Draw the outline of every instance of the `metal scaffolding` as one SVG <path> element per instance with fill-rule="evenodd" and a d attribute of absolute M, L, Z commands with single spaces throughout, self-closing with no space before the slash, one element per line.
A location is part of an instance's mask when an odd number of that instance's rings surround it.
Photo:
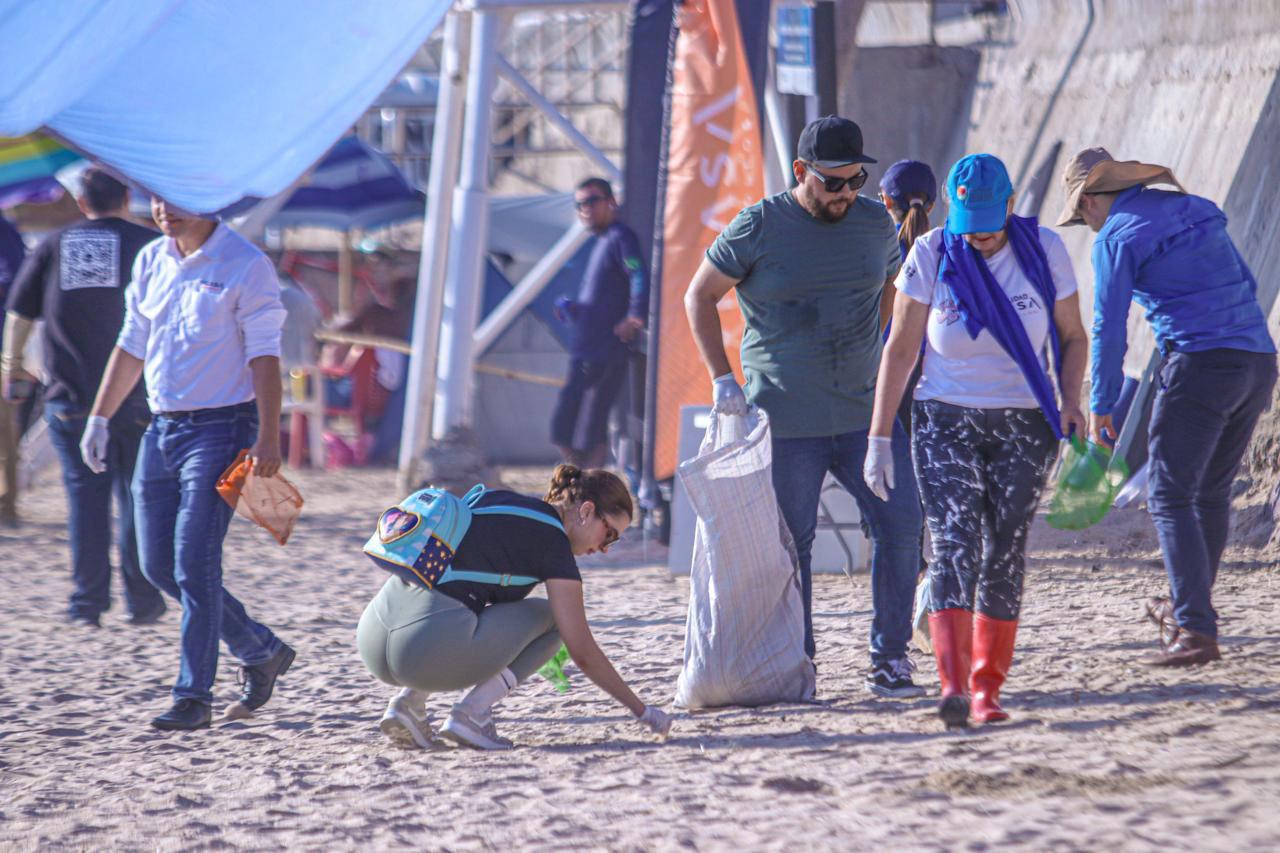
<path fill-rule="evenodd" d="M 414 346 L 410 361 L 398 477 L 402 491 L 417 486 L 419 464 L 431 439 L 440 439 L 456 428 L 470 426 L 475 355 L 495 340 L 540 291 L 589 234 L 575 223 L 477 330 L 483 283 L 489 195 L 494 157 L 514 157 L 516 149 L 500 143 L 495 151 L 495 114 L 504 107 L 499 81 L 524 103 L 552 132 L 608 175 L 619 181 L 622 173 L 609 154 L 617 152 L 599 148 L 563 110 L 555 95 L 549 96 L 544 87 L 599 69 L 602 62 L 622 65 L 623 57 L 601 58 L 586 47 L 585 58 L 564 58 L 583 46 L 596 43 L 597 27 L 587 26 L 581 39 L 566 41 L 557 59 L 522 40 L 519 61 L 503 57 L 503 32 L 530 10 L 577 12 L 605 10 L 613 15 L 630 5 L 626 0 L 465 0 L 449 13 L 444 27 L 417 295 L 414 313 Z M 596 107 L 591 90 L 571 89 L 571 94 Z M 531 73 L 520 67 L 530 54 L 535 57 Z M 625 26 L 619 40 L 625 46 Z"/>

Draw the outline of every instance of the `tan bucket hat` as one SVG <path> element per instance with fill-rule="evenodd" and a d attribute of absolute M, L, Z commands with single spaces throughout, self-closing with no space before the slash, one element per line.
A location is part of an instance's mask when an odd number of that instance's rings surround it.
<path fill-rule="evenodd" d="M 1120 191 L 1134 186 L 1158 183 L 1170 184 L 1185 192 L 1169 168 L 1135 161 L 1116 161 L 1104 147 L 1092 147 L 1079 152 L 1068 163 L 1063 174 L 1065 197 L 1065 206 L 1056 224 L 1060 226 L 1084 224 L 1077 211 L 1081 195 L 1085 193 Z"/>

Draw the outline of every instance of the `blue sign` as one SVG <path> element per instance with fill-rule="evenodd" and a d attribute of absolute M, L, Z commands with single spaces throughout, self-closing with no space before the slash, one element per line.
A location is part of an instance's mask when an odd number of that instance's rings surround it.
<path fill-rule="evenodd" d="M 809 96 L 817 95 L 813 30 L 813 9 L 807 5 L 784 5 L 777 8 L 776 25 L 777 38 L 775 72 L 777 90 L 781 93 Z"/>

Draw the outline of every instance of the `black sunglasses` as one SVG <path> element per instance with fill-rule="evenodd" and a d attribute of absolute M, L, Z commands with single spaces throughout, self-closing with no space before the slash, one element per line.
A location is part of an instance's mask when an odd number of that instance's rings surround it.
<path fill-rule="evenodd" d="M 574 201 L 575 207 L 579 209 L 583 209 L 588 208 L 600 202 L 605 201 L 607 197 L 600 195 L 595 195 Z"/>
<path fill-rule="evenodd" d="M 620 532 L 614 528 L 605 518 L 603 514 L 596 512 L 597 516 L 605 528 L 606 536 L 600 547 L 602 551 L 606 549 L 618 541 L 621 537 Z"/>
<path fill-rule="evenodd" d="M 865 169 L 861 170 L 858 174 L 848 178 L 831 177 L 823 174 L 809 164 L 805 164 L 805 169 L 808 173 L 821 181 L 826 192 L 833 194 L 841 192 L 847 186 L 850 190 L 857 191 L 867 182 L 868 175 Z"/>

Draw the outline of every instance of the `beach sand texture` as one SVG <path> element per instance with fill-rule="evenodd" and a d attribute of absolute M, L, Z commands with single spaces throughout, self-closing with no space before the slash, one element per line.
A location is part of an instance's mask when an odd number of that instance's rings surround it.
<path fill-rule="evenodd" d="M 815 585 L 819 703 L 679 714 L 669 741 L 661 745 L 572 667 L 573 690 L 563 696 L 535 677 L 498 708 L 499 730 L 519 745 L 509 753 L 404 751 L 384 740 L 376 726 L 391 690 L 366 673 L 353 643 L 356 620 L 385 577 L 359 553 L 379 510 L 398 499 L 391 472 L 291 473 L 309 502 L 288 547 L 237 518 L 226 543 L 226 585 L 298 652 L 297 662 L 256 717 L 191 734 L 160 734 L 147 721 L 165 708 L 177 665 L 178 607 L 154 627 L 128 628 L 118 599 L 100 631 L 70 628 L 61 620 L 70 586 L 62 488 L 53 472 L 20 502 L 25 525 L 0 540 L 0 849 L 291 849 L 814 849 L 1274 849 L 1280 842 L 1280 645 L 1276 630 L 1280 582 L 1273 549 L 1258 541 L 1232 546 L 1216 588 L 1225 660 L 1201 670 L 1163 671 L 1139 667 L 1136 658 L 1155 650 L 1155 629 L 1141 620 L 1141 602 L 1166 586 L 1150 522 L 1141 510 L 1118 513 L 1094 530 L 1069 535 L 1036 523 L 1017 655 L 1004 700 L 1013 722 L 962 733 L 945 733 L 934 714 L 937 681 L 932 659 L 917 652 L 918 678 L 935 695 L 911 702 L 875 699 L 863 687 L 870 605 L 867 578 L 820 577 Z M 583 559 L 589 617 L 603 648 L 646 702 L 668 702 L 680 670 L 688 584 L 668 576 L 663 549 L 642 543 L 635 529 L 609 556 Z M 235 664 L 223 653 L 216 690 L 218 715 L 235 693 Z M 429 702 L 438 719 L 456 697 L 438 695 Z M 544 473 L 512 475 L 530 490 Z M 1248 508 L 1240 523 L 1258 521 Z"/>

